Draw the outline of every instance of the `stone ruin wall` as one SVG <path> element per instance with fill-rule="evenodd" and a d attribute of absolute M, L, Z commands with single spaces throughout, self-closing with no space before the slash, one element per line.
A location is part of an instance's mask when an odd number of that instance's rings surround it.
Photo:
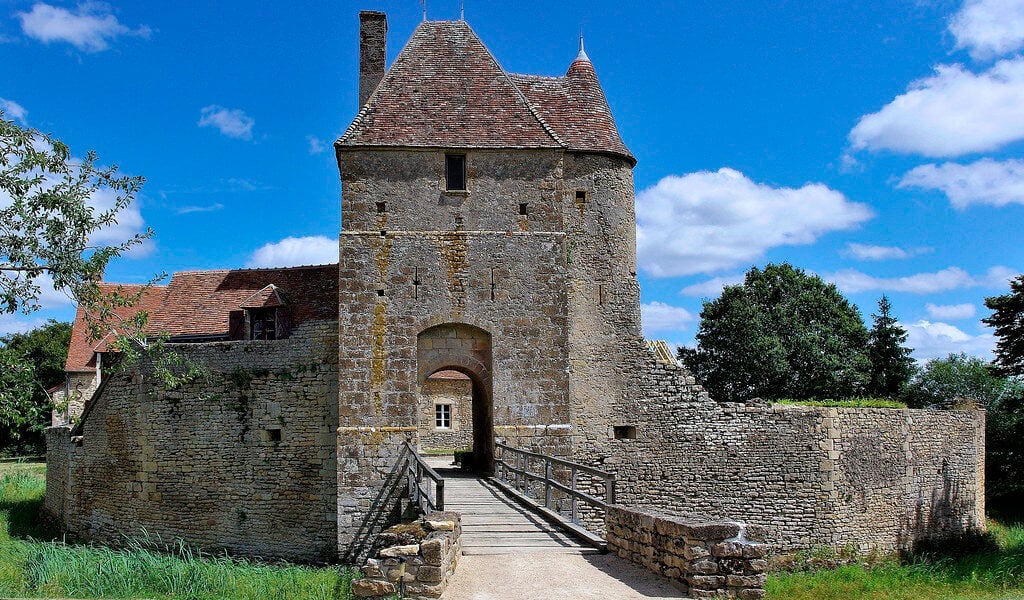
<path fill-rule="evenodd" d="M 646 373 L 637 378 L 641 391 L 619 416 L 624 422 L 632 417 L 637 439 L 613 440 L 614 454 L 608 459 L 617 475 L 620 503 L 740 521 L 768 528 L 768 541 L 779 551 L 823 547 L 889 551 L 912 548 L 917 541 L 984 529 L 984 413 L 980 411 L 940 411 L 850 408 L 846 409 L 756 404 L 717 404 L 681 366 L 654 364 L 649 357 Z"/>
<path fill-rule="evenodd" d="M 337 327 L 335 323 L 306 322 L 286 340 L 221 342 L 198 345 L 170 345 L 174 349 L 212 368 L 209 382 L 197 382 L 172 391 L 157 390 L 145 376 L 110 375 L 83 419 L 80 444 L 71 438 L 67 426 L 48 429 L 48 460 L 55 478 L 48 477 L 47 510 L 62 517 L 69 532 L 94 540 L 115 544 L 145 531 L 169 543 L 181 537 L 190 544 L 210 550 L 225 549 L 236 555 L 277 557 L 308 562 L 336 559 L 335 443 L 337 383 Z M 58 506 L 60 496 L 67 496 L 63 507 Z"/>

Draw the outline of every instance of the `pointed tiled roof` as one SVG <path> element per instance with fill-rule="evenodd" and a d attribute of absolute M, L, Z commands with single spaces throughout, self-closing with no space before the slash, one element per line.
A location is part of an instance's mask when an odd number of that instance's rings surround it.
<path fill-rule="evenodd" d="M 452 148 L 562 148 L 575 151 L 610 153 L 635 161 L 619 136 L 604 94 L 586 54 L 581 51 L 564 77 L 541 77 L 506 73 L 472 29 L 464 21 L 436 21 L 421 23 L 380 84 L 337 144 L 341 147 L 388 146 Z"/>
<path fill-rule="evenodd" d="M 176 272 L 167 286 L 152 286 L 145 290 L 139 302 L 133 306 L 118 308 L 116 312 L 124 319 L 143 309 L 149 316 L 146 333 L 151 335 L 188 336 L 228 336 L 231 312 L 243 308 L 288 305 L 291 311 L 291 323 L 293 327 L 310 320 L 338 320 L 338 264 L 284 268 Z M 80 307 L 72 328 L 72 337 L 65 369 L 70 372 L 95 370 L 95 352 L 106 350 L 107 340 L 90 341 L 84 315 Z M 117 284 L 103 283 L 101 290 L 109 294 L 117 288 Z M 126 295 L 141 290 L 142 286 L 123 285 Z"/>
<path fill-rule="evenodd" d="M 476 34 L 464 21 L 434 21 L 421 23 L 357 117 L 337 143 L 343 146 L 379 146 L 515 148 L 561 147 L 559 142 L 537 116 L 520 91 L 510 80 Z"/>
<path fill-rule="evenodd" d="M 265 308 L 282 306 L 287 304 L 277 286 L 273 284 L 269 284 L 243 301 L 240 305 L 241 308 Z"/>

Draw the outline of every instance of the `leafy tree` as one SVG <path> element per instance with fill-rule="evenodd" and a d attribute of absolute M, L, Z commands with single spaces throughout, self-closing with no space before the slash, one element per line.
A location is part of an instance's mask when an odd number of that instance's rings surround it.
<path fill-rule="evenodd" d="M 868 357 L 870 361 L 870 380 L 868 386 L 868 393 L 875 397 L 896 398 L 914 373 L 916 365 L 910 355 L 913 350 L 904 346 L 908 333 L 891 314 L 891 303 L 884 294 L 878 302 L 878 312 L 872 315 L 873 325 L 869 333 L 868 344 Z"/>
<path fill-rule="evenodd" d="M 980 358 L 961 354 L 950 354 L 944 358 L 929 360 L 908 386 L 905 393 L 905 399 L 908 406 L 915 408 L 931 408 L 952 407 L 965 401 L 972 402 L 984 408 L 998 407 L 1003 399 L 1019 394 L 1022 388 L 1015 380 L 999 376 L 988 363 Z"/>
<path fill-rule="evenodd" d="M 716 399 L 728 401 L 740 401 L 754 397 L 770 399 L 848 398 L 863 393 L 868 380 L 869 361 L 865 349 L 869 335 L 859 312 L 833 285 L 788 264 L 769 264 L 762 270 L 755 267 L 746 273 L 743 285 L 726 286 L 719 298 L 703 304 L 696 350 L 680 352 L 680 358 Z"/>
<path fill-rule="evenodd" d="M 0 112 L 0 313 L 27 312 L 39 309 L 40 286 L 52 284 L 55 289 L 66 293 L 76 301 L 96 292 L 96 286 L 110 260 L 143 241 L 151 232 L 134 235 L 122 242 L 110 246 L 97 242 L 106 228 L 116 225 L 119 214 L 131 204 L 143 183 L 142 177 L 117 176 L 117 166 L 103 167 L 97 165 L 95 152 L 89 152 L 83 160 L 72 159 L 68 146 L 50 136 L 6 120 Z"/>
<path fill-rule="evenodd" d="M 0 338 L 0 387 L 4 402 L 0 406 L 0 450 L 40 451 L 44 443 L 42 430 L 49 424 L 51 405 L 48 389 L 64 381 L 64 367 L 71 335 L 71 324 L 51 320 L 44 325 L 29 332 L 13 334 Z"/>
<path fill-rule="evenodd" d="M 994 362 L 1002 373 L 1008 375 L 1024 375 L 1024 275 L 1019 275 L 1009 283 L 1012 291 L 1008 294 L 986 298 L 985 305 L 994 312 L 990 317 L 982 319 L 984 323 L 994 328 L 997 339 Z"/>

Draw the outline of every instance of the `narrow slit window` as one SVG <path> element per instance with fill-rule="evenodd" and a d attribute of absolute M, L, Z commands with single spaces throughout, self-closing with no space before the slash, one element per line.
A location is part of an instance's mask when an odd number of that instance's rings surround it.
<path fill-rule="evenodd" d="M 519 215 L 525 216 L 528 215 L 528 203 L 520 203 L 519 206 Z"/>
<path fill-rule="evenodd" d="M 440 429 L 451 429 L 451 404 L 437 404 L 435 407 L 435 428 Z"/>
<path fill-rule="evenodd" d="M 446 190 L 453 191 L 466 191 L 466 156 L 463 154 L 446 154 Z"/>

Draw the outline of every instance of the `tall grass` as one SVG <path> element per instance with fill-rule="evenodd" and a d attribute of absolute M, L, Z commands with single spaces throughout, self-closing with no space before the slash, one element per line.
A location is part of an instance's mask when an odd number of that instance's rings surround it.
<path fill-rule="evenodd" d="M 310 567 L 290 564 L 268 564 L 200 553 L 181 543 L 167 549 L 159 539 L 144 537 L 130 541 L 125 548 L 115 550 L 104 547 L 66 544 L 59 540 L 39 541 L 50 533 L 37 520 L 45 489 L 45 481 L 38 470 L 7 471 L 0 479 L 0 597 L 148 598 L 225 599 L 348 599 L 350 584 L 355 572 L 348 569 Z"/>
<path fill-rule="evenodd" d="M 906 563 L 888 561 L 875 566 L 855 565 L 820 571 L 769 575 L 767 589 L 769 599 L 788 600 L 821 600 L 854 598 L 864 600 L 959 600 L 1024 599 L 1024 525 L 1018 524 L 1007 526 L 990 521 L 989 548 L 980 548 L 974 545 L 960 549 L 946 547 L 941 554 L 935 553 L 918 555 Z"/>

